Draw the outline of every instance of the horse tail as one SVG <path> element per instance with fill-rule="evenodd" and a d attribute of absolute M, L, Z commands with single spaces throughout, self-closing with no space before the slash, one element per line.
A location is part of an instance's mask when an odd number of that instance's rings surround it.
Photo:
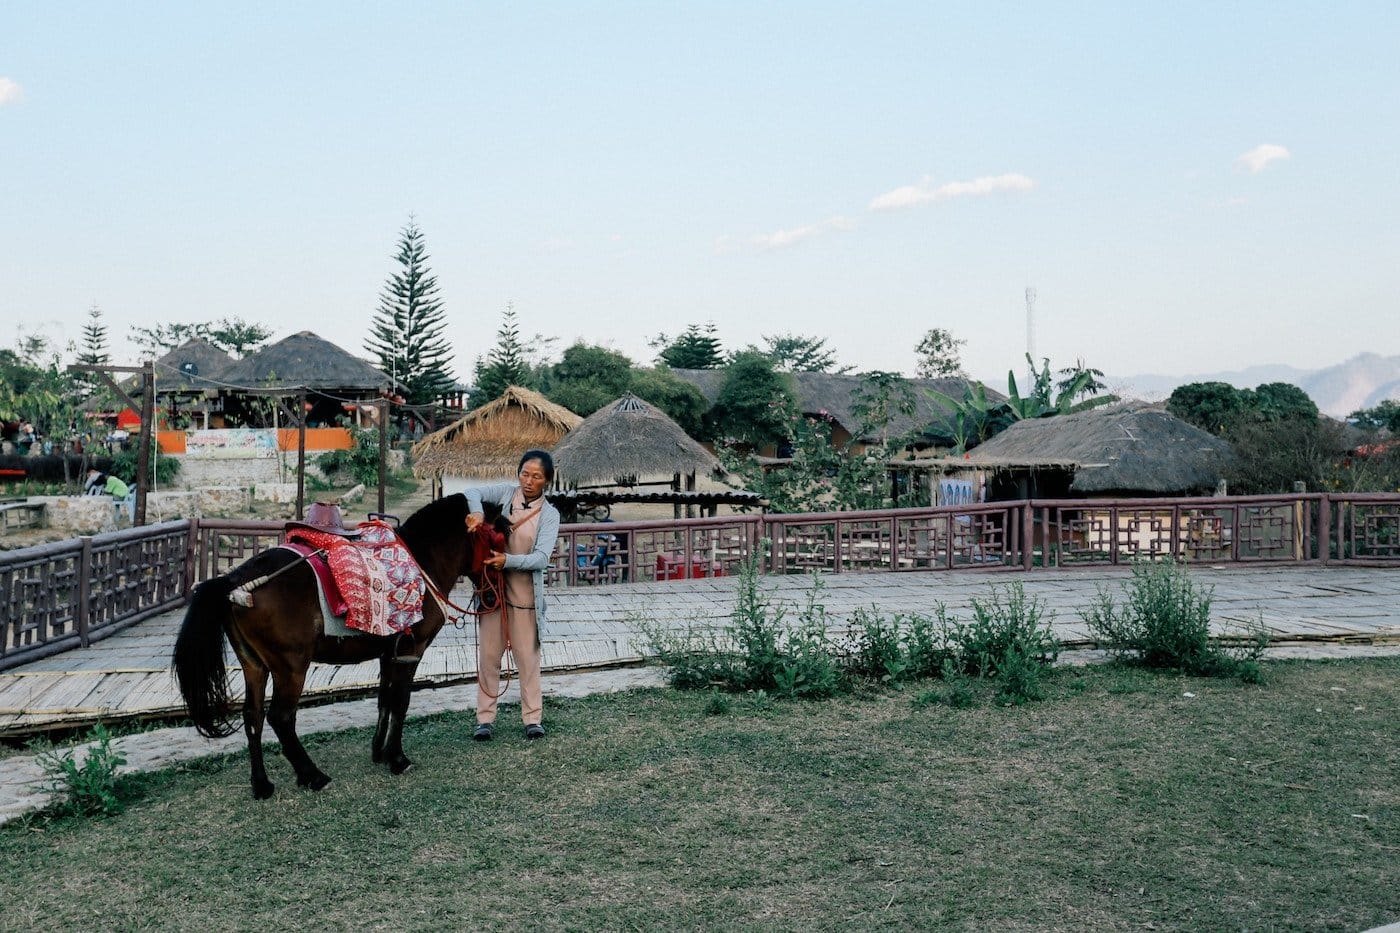
<path fill-rule="evenodd" d="M 229 696 L 224 653 L 225 627 L 233 619 L 228 596 L 236 584 L 226 576 L 209 579 L 195 587 L 175 644 L 172 661 L 181 694 L 197 731 L 207 737 L 223 737 L 236 731 L 228 716 Z"/>

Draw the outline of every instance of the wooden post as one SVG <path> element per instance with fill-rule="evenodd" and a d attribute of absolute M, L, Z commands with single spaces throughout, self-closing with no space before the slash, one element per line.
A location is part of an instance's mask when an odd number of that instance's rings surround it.
<path fill-rule="evenodd" d="M 389 411 L 389 399 L 377 399 L 380 435 L 379 440 L 379 476 L 377 509 L 381 514 L 386 510 L 387 458 L 388 443 L 387 426 Z"/>
<path fill-rule="evenodd" d="M 87 647 L 89 643 L 89 631 L 91 611 L 91 603 L 92 540 L 91 536 L 81 536 L 80 543 L 78 578 L 78 592 L 77 627 L 81 647 Z"/>
<path fill-rule="evenodd" d="M 1024 500 L 1021 506 L 1021 533 L 1022 567 L 1024 571 L 1030 571 L 1033 567 L 1034 533 L 1034 500 Z"/>
<path fill-rule="evenodd" d="M 306 442 L 307 415 L 306 408 L 306 391 L 304 387 L 298 394 L 297 401 L 298 427 L 298 455 L 296 517 L 299 521 L 304 518 Z"/>
<path fill-rule="evenodd" d="M 139 526 L 146 524 L 148 487 L 151 477 L 151 468 L 152 446 L 154 439 L 154 412 L 155 390 L 154 366 L 153 361 L 147 361 L 142 368 L 143 391 L 137 474 L 136 481 L 137 485 L 136 494 L 134 524 Z"/>
<path fill-rule="evenodd" d="M 187 601 L 198 578 L 199 568 L 199 550 L 200 522 L 198 517 L 188 519 L 188 535 L 186 551 L 185 569 L 183 583 L 183 595 Z"/>
<path fill-rule="evenodd" d="M 1330 561 L 1330 521 L 1331 515 L 1330 508 L 1331 504 L 1330 495 L 1324 493 L 1319 503 L 1319 508 L 1317 520 L 1317 558 L 1324 565 Z"/>
<path fill-rule="evenodd" d="M 671 487 L 675 492 L 681 491 L 681 474 L 677 471 L 673 476 Z M 681 505 L 679 501 L 673 502 L 673 518 L 679 520 L 682 516 Z"/>

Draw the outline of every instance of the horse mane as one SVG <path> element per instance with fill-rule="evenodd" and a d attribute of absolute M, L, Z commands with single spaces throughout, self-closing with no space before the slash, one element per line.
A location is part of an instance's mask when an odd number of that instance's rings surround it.
<path fill-rule="evenodd" d="M 460 541 L 465 539 L 465 519 L 469 511 L 465 494 L 455 493 L 430 502 L 418 510 L 405 521 L 399 530 L 400 536 L 415 554 L 454 538 Z"/>

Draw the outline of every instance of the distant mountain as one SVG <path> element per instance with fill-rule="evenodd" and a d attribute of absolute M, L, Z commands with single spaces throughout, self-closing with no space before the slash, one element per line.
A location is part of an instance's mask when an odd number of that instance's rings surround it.
<path fill-rule="evenodd" d="M 1153 400 L 1165 399 L 1179 385 L 1196 382 L 1216 381 L 1225 382 L 1240 388 L 1254 388 L 1263 383 L 1284 382 L 1299 386 L 1311 397 L 1323 413 L 1342 418 L 1360 408 L 1372 407 L 1387 399 L 1400 399 L 1400 356 L 1383 356 L 1373 353 L 1363 353 L 1334 366 L 1313 370 L 1306 370 L 1284 365 L 1260 365 L 1241 370 L 1180 376 L 1149 374 L 1105 378 L 1111 389 L 1119 394 Z"/>

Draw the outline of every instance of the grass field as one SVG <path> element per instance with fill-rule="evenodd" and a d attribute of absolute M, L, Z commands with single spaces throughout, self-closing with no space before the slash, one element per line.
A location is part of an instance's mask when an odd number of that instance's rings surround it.
<path fill-rule="evenodd" d="M 129 781 L 127 812 L 110 819 L 40 819 L 0 829 L 0 925 L 7 929 L 157 928 L 220 929 L 684 928 L 1299 929 L 1359 930 L 1400 918 L 1400 659 L 1272 664 L 1264 687 L 1106 667 L 1056 671 L 1046 701 L 1020 708 L 949 709 L 919 690 L 809 704 L 653 691 L 548 704 L 549 739 L 527 745 L 513 727 L 487 745 L 470 742 L 471 716 L 443 716 L 411 722 L 407 742 L 419 766 L 398 780 L 369 763 L 365 732 L 312 737 L 312 753 L 336 781 L 320 795 L 297 790 L 284 761 L 272 762 L 278 795 L 260 804 L 250 798 L 245 757 L 207 760 Z"/>

